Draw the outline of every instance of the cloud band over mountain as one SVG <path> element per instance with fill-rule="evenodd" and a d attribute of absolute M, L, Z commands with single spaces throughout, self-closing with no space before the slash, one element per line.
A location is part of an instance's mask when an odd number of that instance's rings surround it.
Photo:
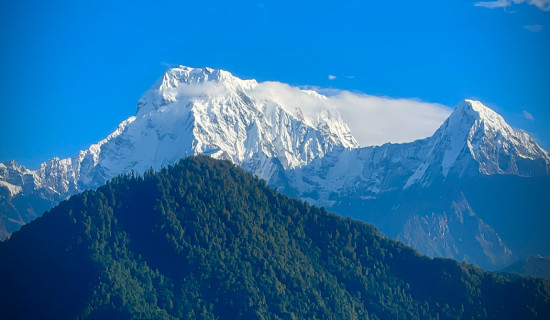
<path fill-rule="evenodd" d="M 451 113 L 452 109 L 441 104 L 424 102 L 417 99 L 382 97 L 342 90 L 324 89 L 306 90 L 283 83 L 267 81 L 259 83 L 250 89 L 251 96 L 261 99 L 278 101 L 280 105 L 295 108 L 287 111 L 294 113 L 298 108 L 308 122 L 315 122 L 318 115 L 322 110 L 332 110 L 340 114 L 361 146 L 379 145 L 390 142 L 395 143 L 409 142 L 432 135 L 435 131 Z M 214 82 L 204 82 L 202 83 L 180 85 L 177 94 L 181 96 L 212 95 L 221 95 L 226 88 L 222 85 Z"/>

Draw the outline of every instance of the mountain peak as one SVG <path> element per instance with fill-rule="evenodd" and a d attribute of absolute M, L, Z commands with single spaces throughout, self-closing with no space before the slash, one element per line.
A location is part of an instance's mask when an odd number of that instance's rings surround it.
<path fill-rule="evenodd" d="M 254 80 L 242 80 L 226 71 L 218 69 L 178 66 L 167 70 L 142 97 L 139 101 L 136 115 L 128 118 L 108 137 L 68 160 L 54 160 L 55 165 L 63 166 L 63 179 L 54 180 L 65 193 L 69 186 L 94 186 L 118 174 L 131 171 L 142 172 L 151 167 L 155 169 L 171 164 L 181 158 L 194 154 L 207 154 L 217 158 L 230 160 L 268 181 L 281 170 L 306 164 L 330 151 L 335 147 L 357 147 L 357 143 L 340 115 L 328 110 L 320 110 L 313 121 L 297 116 L 293 109 L 300 106 L 281 101 L 258 90 L 259 84 Z M 44 170 L 44 176 L 51 175 L 50 165 Z M 65 175 L 71 179 L 71 183 L 63 183 Z"/>
<path fill-rule="evenodd" d="M 547 176 L 550 166 L 550 158 L 547 152 L 540 147 L 528 134 L 520 130 L 516 131 L 505 121 L 503 117 L 479 101 L 467 99 L 460 103 L 449 117 L 434 135 L 445 151 L 443 161 L 443 174 L 446 175 L 450 168 L 455 165 L 458 158 L 465 152 L 479 164 L 479 170 L 485 174 L 508 173 L 528 176 L 541 174 Z M 535 160 L 536 164 L 526 164 L 527 160 Z"/>
<path fill-rule="evenodd" d="M 464 139 L 470 141 L 476 136 L 500 136 L 508 140 L 519 134 L 511 126 L 507 124 L 503 117 L 496 112 L 479 101 L 466 99 L 457 105 L 452 113 L 439 129 L 440 134 L 453 136 L 457 139 Z"/>
<path fill-rule="evenodd" d="M 480 115 L 491 114 L 498 114 L 494 111 L 479 101 L 477 100 L 467 99 L 465 99 L 457 105 L 456 110 L 462 110 L 468 112 L 474 112 Z"/>
<path fill-rule="evenodd" d="M 482 124 L 485 129 L 495 131 L 502 130 L 512 132 L 512 128 L 508 125 L 501 115 L 477 100 L 466 99 L 459 103 L 450 117 L 450 118 L 457 117 L 464 119 L 461 121 L 467 120 L 469 125 Z"/>
<path fill-rule="evenodd" d="M 162 80 L 161 85 L 173 86 L 179 84 L 194 84 L 208 82 L 248 84 L 250 86 L 258 83 L 254 80 L 243 80 L 235 76 L 228 71 L 220 69 L 216 69 L 208 67 L 200 68 L 195 68 L 181 65 L 179 66 L 168 69 L 160 79 Z"/>
<path fill-rule="evenodd" d="M 157 110 L 163 106 L 171 103 L 177 101 L 179 96 L 207 96 L 218 95 L 223 92 L 231 92 L 237 94 L 240 92 L 253 88 L 258 84 L 256 80 L 243 80 L 235 76 L 229 72 L 221 69 L 215 69 L 207 67 L 203 68 L 195 68 L 182 65 L 168 69 L 139 100 L 136 115 L 140 113 L 148 113 L 152 111 Z"/>

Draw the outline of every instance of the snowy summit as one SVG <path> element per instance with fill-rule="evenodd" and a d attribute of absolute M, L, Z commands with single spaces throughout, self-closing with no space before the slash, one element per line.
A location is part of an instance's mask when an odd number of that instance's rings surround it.
<path fill-rule="evenodd" d="M 317 113 L 303 112 L 298 105 L 290 105 L 277 97 L 276 87 L 269 87 L 268 91 L 254 80 L 242 80 L 223 70 L 180 66 L 168 70 L 139 100 L 136 113 L 121 123 L 116 130 L 101 141 L 67 159 L 54 158 L 44 163 L 36 170 L 29 170 L 12 162 L 4 163 L 0 169 L 0 187 L 8 188 L 8 199 L 22 193 L 32 194 L 41 199 L 48 199 L 50 205 L 78 192 L 101 185 L 107 180 L 119 174 L 133 171 L 141 173 L 150 168 L 159 169 L 193 154 L 207 154 L 216 158 L 229 160 L 268 181 L 275 179 L 280 171 L 305 165 L 329 152 L 335 147 L 356 148 L 358 144 L 340 115 L 333 110 L 321 110 Z M 15 229 L 40 213 L 24 209 L 30 216 L 9 212 L 17 217 L 5 223 L 16 225 Z M 325 97 L 307 90 L 296 89 L 297 94 L 316 100 L 322 107 Z"/>

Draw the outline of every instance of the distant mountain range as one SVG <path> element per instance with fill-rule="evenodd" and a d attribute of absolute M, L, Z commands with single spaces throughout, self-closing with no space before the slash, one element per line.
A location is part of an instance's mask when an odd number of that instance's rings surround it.
<path fill-rule="evenodd" d="M 543 279 L 508 277 L 449 259 L 430 259 L 402 243 L 381 235 L 372 225 L 339 216 L 276 192 L 262 181 L 227 161 L 220 161 L 204 156 L 187 158 L 156 173 L 150 170 L 139 176 L 129 174 L 115 178 L 93 191 L 86 191 L 70 198 L 23 227 L 8 240 L 0 243 L 0 311 L 3 319 L 432 319 L 548 319 L 550 315 L 550 281 Z"/>
<path fill-rule="evenodd" d="M 550 280 L 550 256 L 534 255 L 516 262 L 513 264 L 499 271 L 502 273 L 515 274 L 525 276 L 538 277 L 545 278 Z"/>
<path fill-rule="evenodd" d="M 189 68 L 181 66 L 167 71 L 140 99 L 136 114 L 126 120 L 107 138 L 67 159 L 55 158 L 44 163 L 36 170 L 30 170 L 12 161 L 0 165 L 0 233 L 4 238 L 70 195 L 97 187 L 118 174 L 132 172 L 142 173 L 149 168 L 158 169 L 193 154 L 206 154 L 218 159 L 227 159 L 265 180 L 279 190 L 342 214 L 376 224 L 384 233 L 410 244 L 428 255 L 450 257 L 475 263 L 486 268 L 497 269 L 533 254 L 550 254 L 550 237 L 546 231 L 550 225 L 550 204 L 547 196 L 550 192 L 550 156 L 526 132 L 513 130 L 501 116 L 477 101 L 466 100 L 459 104 L 451 115 L 431 137 L 409 143 L 360 148 L 345 122 L 335 109 L 325 108 L 312 113 L 276 98 L 277 92 L 264 93 L 255 80 L 242 80 L 223 70 Z M 325 106 L 326 97 L 310 90 L 296 91 Z"/>

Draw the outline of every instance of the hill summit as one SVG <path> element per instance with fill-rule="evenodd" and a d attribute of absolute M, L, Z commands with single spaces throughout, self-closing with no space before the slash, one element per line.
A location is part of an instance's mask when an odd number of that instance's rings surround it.
<path fill-rule="evenodd" d="M 0 302 L 3 318 L 103 319 L 180 319 L 184 318 L 217 319 L 315 319 L 547 319 L 550 315 L 550 282 L 546 280 L 522 278 L 514 280 L 448 259 L 430 259 L 401 243 L 383 236 L 371 225 L 339 217 L 324 210 L 277 193 L 260 180 L 229 162 L 201 156 L 188 158 L 157 173 L 147 170 L 142 177 L 131 174 L 117 177 L 95 191 L 86 191 L 72 197 L 25 226 L 8 240 L 0 244 L 0 289 Z"/>

